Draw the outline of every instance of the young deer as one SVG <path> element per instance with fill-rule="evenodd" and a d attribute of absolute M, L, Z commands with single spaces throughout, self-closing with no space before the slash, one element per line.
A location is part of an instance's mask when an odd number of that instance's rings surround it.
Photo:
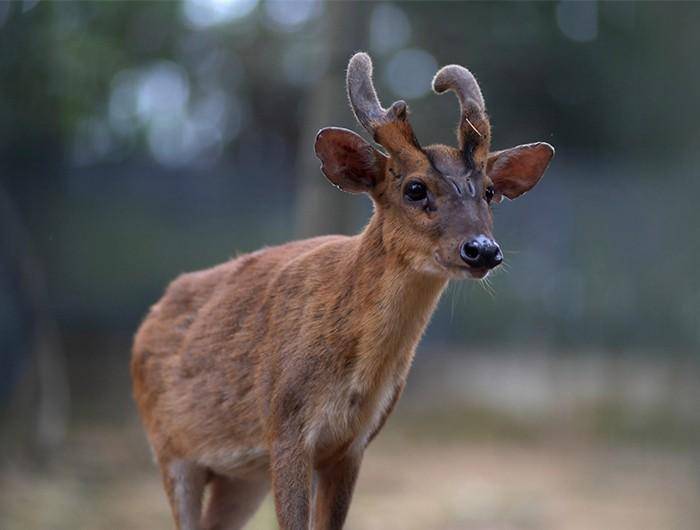
<path fill-rule="evenodd" d="M 317 134 L 315 149 L 326 177 L 337 187 L 348 192 L 369 194 L 376 208 L 366 228 L 354 237 L 328 236 L 293 242 L 245 255 L 213 268 L 180 276 L 153 307 L 136 335 L 131 366 L 135 398 L 160 470 L 178 529 L 241 529 L 272 487 L 279 525 L 283 530 L 340 529 L 344 522 L 365 448 L 380 430 L 402 392 L 417 343 L 449 279 L 482 278 L 504 258 L 492 235 L 492 216 L 489 203 L 520 196 L 535 186 L 555 153 L 547 143 L 529 144 L 490 153 L 490 127 L 482 94 L 472 73 L 458 65 L 445 66 L 434 77 L 433 88 L 438 93 L 454 90 L 460 102 L 459 149 L 442 145 L 420 147 L 409 122 L 406 103 L 398 100 L 386 110 L 380 106 L 372 81 L 372 66 L 369 56 L 360 52 L 351 58 L 347 74 L 348 96 L 355 116 L 383 151 L 346 129 L 326 127 Z M 202 499 L 206 485 L 211 490 L 205 507 Z"/>

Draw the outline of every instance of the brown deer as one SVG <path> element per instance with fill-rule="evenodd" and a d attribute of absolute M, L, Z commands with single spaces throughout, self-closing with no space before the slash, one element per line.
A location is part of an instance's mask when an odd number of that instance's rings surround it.
<path fill-rule="evenodd" d="M 318 133 L 314 146 L 324 174 L 338 188 L 353 193 L 368 193 L 375 208 L 367 227 L 358 236 L 327 236 L 294 242 L 244 255 L 208 270 L 184 274 L 171 283 L 161 300 L 153 306 L 136 335 L 131 366 L 135 398 L 160 470 L 178 529 L 241 529 L 269 490 L 273 491 L 278 521 L 282 530 L 340 529 L 344 524 L 364 450 L 380 430 L 402 392 L 416 345 L 449 279 L 482 278 L 504 258 L 492 235 L 491 203 L 520 196 L 538 183 L 555 150 L 546 143 L 529 144 L 490 153 L 490 126 L 480 88 L 470 71 L 456 64 L 442 68 L 432 81 L 435 92 L 455 91 L 462 109 L 458 128 L 459 149 L 442 145 L 421 147 L 409 123 L 406 102 L 398 101 L 385 110 L 379 103 L 372 81 L 372 65 L 369 56 L 361 52 L 351 58 L 347 73 L 348 98 L 357 120 L 372 136 L 382 151 L 347 129 L 325 128 Z M 211 488 L 204 506 L 204 489 Z"/>

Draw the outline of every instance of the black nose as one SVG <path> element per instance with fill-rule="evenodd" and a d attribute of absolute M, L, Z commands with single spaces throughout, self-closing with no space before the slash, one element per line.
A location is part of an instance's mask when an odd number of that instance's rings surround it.
<path fill-rule="evenodd" d="M 479 236 L 476 238 L 468 241 L 463 244 L 460 250 L 462 260 L 472 267 L 477 268 L 484 268 L 491 269 L 499 265 L 503 260 L 503 256 L 500 248 L 496 242 L 491 239 L 484 236 Z"/>

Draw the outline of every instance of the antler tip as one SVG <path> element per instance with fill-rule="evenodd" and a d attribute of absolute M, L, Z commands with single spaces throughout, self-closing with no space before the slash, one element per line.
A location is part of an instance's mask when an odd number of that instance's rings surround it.
<path fill-rule="evenodd" d="M 348 65 L 348 70 L 359 68 L 367 70 L 371 73 L 372 69 L 372 61 L 369 55 L 365 52 L 356 52 L 351 58 Z"/>
<path fill-rule="evenodd" d="M 437 94 L 441 94 L 451 90 L 455 91 L 459 98 L 465 102 L 469 99 L 473 100 L 481 108 L 485 107 L 483 96 L 474 75 L 466 68 L 460 65 L 452 64 L 443 67 L 437 72 L 432 81 L 432 88 Z"/>
<path fill-rule="evenodd" d="M 450 71 L 458 65 L 449 65 L 443 67 L 437 72 L 433 78 L 431 85 L 434 92 L 438 94 L 442 94 L 450 88 L 448 78 L 451 78 Z"/>

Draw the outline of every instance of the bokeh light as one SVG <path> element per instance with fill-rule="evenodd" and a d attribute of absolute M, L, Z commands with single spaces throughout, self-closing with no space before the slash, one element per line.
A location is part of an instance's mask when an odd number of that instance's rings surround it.
<path fill-rule="evenodd" d="M 245 17 L 253 11 L 257 5 L 258 0 L 184 0 L 182 9 L 185 19 L 191 26 L 201 29 L 223 24 L 229 22 Z"/>
<path fill-rule="evenodd" d="M 371 13 L 369 32 L 370 49 L 375 52 L 382 54 L 395 51 L 405 46 L 409 41 L 411 37 L 411 24 L 409 19 L 404 11 L 400 6 L 389 3 L 378 3 Z"/>
<path fill-rule="evenodd" d="M 293 31 L 297 30 L 307 23 L 316 18 L 321 14 L 323 6 L 322 0 L 267 0 L 264 4 L 264 10 L 269 20 L 272 24 L 274 28 L 284 31 Z"/>
<path fill-rule="evenodd" d="M 408 99 L 421 97 L 431 91 L 431 80 L 438 68 L 438 64 L 435 58 L 425 50 L 410 48 L 397 52 L 389 61 L 384 72 L 384 80 L 394 94 Z"/>
<path fill-rule="evenodd" d="M 595 40 L 598 35 L 598 3 L 594 0 L 577 1 L 573 0 L 562 0 L 557 6 L 557 19 L 558 25 L 563 34 L 574 41 L 581 42 L 589 42 Z"/>

